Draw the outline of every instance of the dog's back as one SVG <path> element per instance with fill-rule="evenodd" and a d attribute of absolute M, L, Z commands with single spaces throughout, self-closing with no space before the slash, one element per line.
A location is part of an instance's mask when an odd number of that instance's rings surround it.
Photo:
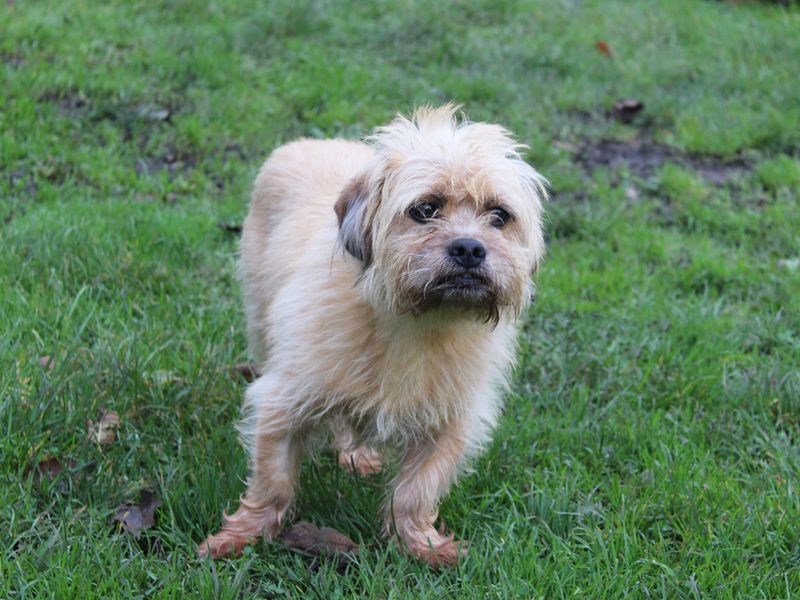
<path fill-rule="evenodd" d="M 250 352 L 260 364 L 267 358 L 268 339 L 267 316 L 270 305 L 281 285 L 288 280 L 313 238 L 327 228 L 334 237 L 338 228 L 333 207 L 340 192 L 350 178 L 356 175 L 373 154 L 373 150 L 365 144 L 346 140 L 318 140 L 304 139 L 287 144 L 276 149 L 262 167 L 255 182 L 248 215 L 244 222 L 240 251 L 241 255 L 240 264 Z M 303 204 L 303 210 L 296 209 L 298 202 Z"/>

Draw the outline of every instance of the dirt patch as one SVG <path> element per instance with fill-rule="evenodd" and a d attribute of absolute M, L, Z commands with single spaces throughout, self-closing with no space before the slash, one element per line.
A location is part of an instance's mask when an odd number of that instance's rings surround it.
<path fill-rule="evenodd" d="M 751 166 L 747 161 L 739 157 L 728 160 L 713 156 L 683 152 L 673 147 L 650 140 L 635 140 L 630 142 L 604 139 L 597 141 L 587 141 L 576 148 L 573 160 L 589 173 L 600 168 L 615 170 L 626 169 L 634 176 L 644 179 L 649 179 L 666 163 L 676 164 L 694 171 L 705 180 L 715 184 L 724 184 L 736 176 L 749 171 Z"/>
<path fill-rule="evenodd" d="M 23 54 L 16 50 L 0 50 L 0 62 L 13 68 L 19 68 L 25 64 L 25 59 Z"/>
<path fill-rule="evenodd" d="M 166 172 L 171 175 L 188 172 L 196 167 L 199 161 L 197 156 L 177 150 L 170 142 L 158 149 L 150 149 L 152 136 L 157 132 L 167 131 L 172 125 L 173 116 L 184 110 L 185 106 L 178 104 L 176 100 L 159 102 L 134 102 L 120 101 L 114 98 L 89 98 L 78 90 L 68 90 L 43 94 L 38 101 L 51 103 L 57 107 L 60 114 L 75 120 L 83 119 L 88 125 L 103 121 L 110 122 L 121 131 L 124 142 L 139 149 L 140 156 L 136 158 L 133 166 L 138 176 L 147 176 L 160 172 Z"/>
<path fill-rule="evenodd" d="M 36 195 L 37 189 L 36 182 L 31 174 L 23 170 L 13 170 L 8 173 L 7 178 L 9 190 L 13 193 L 18 193 L 26 197 L 32 197 Z"/>
<path fill-rule="evenodd" d="M 174 115 L 187 109 L 180 100 L 175 98 L 138 102 L 122 100 L 112 96 L 103 96 L 93 97 L 85 95 L 82 91 L 76 88 L 46 91 L 38 97 L 37 103 L 54 105 L 61 115 L 72 118 L 82 118 L 92 123 L 108 121 L 123 129 L 126 140 L 131 140 L 133 128 L 148 130 L 161 123 L 170 123 Z"/>
<path fill-rule="evenodd" d="M 162 155 L 141 157 L 136 160 L 135 167 L 136 173 L 139 177 L 151 175 L 161 171 L 165 171 L 172 175 L 187 172 L 194 168 L 198 161 L 196 157 L 188 155 L 183 156 L 173 151 L 169 150 Z"/>
<path fill-rule="evenodd" d="M 87 98 L 77 90 L 67 90 L 65 91 L 47 91 L 38 98 L 38 103 L 44 103 L 51 104 L 57 107 L 59 113 L 63 116 L 75 118 L 88 114 L 92 110 L 92 106 Z"/>

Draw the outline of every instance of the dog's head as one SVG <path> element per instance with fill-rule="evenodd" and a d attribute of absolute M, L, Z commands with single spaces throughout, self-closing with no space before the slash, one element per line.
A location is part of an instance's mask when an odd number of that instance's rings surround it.
<path fill-rule="evenodd" d="M 454 313 L 475 313 L 495 323 L 506 311 L 516 315 L 528 303 L 532 292 L 531 276 L 544 254 L 541 214 L 546 195 L 544 180 L 519 154 L 520 147 L 505 129 L 497 125 L 459 121 L 456 106 L 450 105 L 435 109 L 421 108 L 409 119 L 400 116 L 368 139 L 377 152 L 367 168 L 346 185 L 334 207 L 339 220 L 339 239 L 345 249 L 362 263 L 361 285 L 369 301 L 378 309 L 414 313 L 438 309 Z"/>

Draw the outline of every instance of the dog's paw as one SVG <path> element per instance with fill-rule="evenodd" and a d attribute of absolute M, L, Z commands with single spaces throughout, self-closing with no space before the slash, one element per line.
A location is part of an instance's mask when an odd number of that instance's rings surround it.
<path fill-rule="evenodd" d="M 213 559 L 227 557 L 235 557 L 240 556 L 245 546 L 255 541 L 255 538 L 242 537 L 223 529 L 218 534 L 210 536 L 199 545 L 197 549 L 198 557 L 203 558 L 210 555 Z"/>
<path fill-rule="evenodd" d="M 382 465 L 380 459 L 380 455 L 374 450 L 365 446 L 363 446 L 351 451 L 340 450 L 338 459 L 339 465 L 349 472 L 356 472 L 363 477 L 380 473 L 382 470 Z"/>
<path fill-rule="evenodd" d="M 434 546 L 433 544 L 423 550 L 420 550 L 414 553 L 417 558 L 425 561 L 432 567 L 437 569 L 439 568 L 455 566 L 461 559 L 467 557 L 468 547 L 468 541 L 456 540 L 451 536 Z"/>
<path fill-rule="evenodd" d="M 243 503 L 233 515 L 223 514 L 223 528 L 217 533 L 210 536 L 197 547 L 198 554 L 201 558 L 210 555 L 213 559 L 229 556 L 239 556 L 245 547 L 263 537 L 268 540 L 273 540 L 280 531 L 282 519 L 285 509 L 280 510 L 270 506 L 257 509 L 252 508 Z"/>
<path fill-rule="evenodd" d="M 417 558 L 426 562 L 433 568 L 451 567 L 457 564 L 461 558 L 466 557 L 469 543 L 465 541 L 455 540 L 453 534 L 445 535 L 443 525 L 438 531 L 432 527 L 421 529 L 405 529 L 400 536 L 409 552 Z"/>

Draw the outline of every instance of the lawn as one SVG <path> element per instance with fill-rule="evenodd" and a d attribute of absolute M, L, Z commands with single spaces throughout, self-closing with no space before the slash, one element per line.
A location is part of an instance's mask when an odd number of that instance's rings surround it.
<path fill-rule="evenodd" d="M 498 2 L 159 1 L 10 1 L 0 4 L 0 425 L 0 598 L 442 598 L 797 598 L 800 590 L 800 8 L 770 2 L 577 0 Z M 235 560 L 200 561 L 194 549 L 244 491 L 245 457 L 233 432 L 245 384 L 229 367 L 247 359 L 235 261 L 237 234 L 218 225 L 241 223 L 254 173 L 273 147 L 296 137 L 361 136 L 399 111 L 452 99 L 462 103 L 470 118 L 504 123 L 529 145 L 527 158 L 551 180 L 547 261 L 537 277 L 538 297 L 525 319 L 517 369 L 493 443 L 440 507 L 443 521 L 471 544 L 468 558 L 453 570 L 438 572 L 407 558 L 378 535 L 378 512 L 387 476 L 363 480 L 340 471 L 329 454 L 304 464 L 296 518 L 337 528 L 365 547 L 342 572 L 334 560 L 313 561 L 278 543 L 257 545 Z M 135 537 L 112 519 L 119 505 L 137 502 L 144 490 L 160 500 L 153 525 Z M 114 411 L 121 421 L 112 439 L 96 428 L 104 411 Z M 645 104 L 636 114 L 613 112 L 620 97 Z"/>

